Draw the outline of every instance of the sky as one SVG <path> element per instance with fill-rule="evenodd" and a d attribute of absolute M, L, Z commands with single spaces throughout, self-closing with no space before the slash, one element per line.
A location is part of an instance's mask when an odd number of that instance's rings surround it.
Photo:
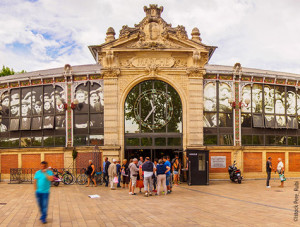
<path fill-rule="evenodd" d="M 214 64 L 233 66 L 236 62 L 240 62 L 243 67 L 280 71 L 300 74 L 300 0 L 163 0 L 152 1 L 144 0 L 13 0 L 0 0 L 0 66 L 5 65 L 17 71 L 25 70 L 30 71 L 62 67 L 66 64 L 76 65 L 87 64 L 94 64 L 95 62 L 88 48 L 89 45 L 101 44 L 105 42 L 105 34 L 108 27 L 114 27 L 118 38 L 119 31 L 124 24 L 132 27 L 144 18 L 143 6 L 151 4 L 157 4 L 165 7 L 161 17 L 174 26 L 184 25 L 189 36 L 194 27 L 198 27 L 201 33 L 201 37 L 204 44 L 218 47 L 209 63 Z"/>

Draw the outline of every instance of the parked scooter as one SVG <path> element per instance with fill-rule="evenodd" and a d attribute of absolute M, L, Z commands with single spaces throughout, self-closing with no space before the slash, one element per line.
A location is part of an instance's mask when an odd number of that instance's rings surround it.
<path fill-rule="evenodd" d="M 239 182 L 237 183 L 241 184 L 242 180 L 243 177 L 242 177 L 240 169 L 237 169 L 236 165 L 236 161 L 234 161 L 233 165 L 229 166 L 228 169 L 230 180 L 233 182 Z"/>

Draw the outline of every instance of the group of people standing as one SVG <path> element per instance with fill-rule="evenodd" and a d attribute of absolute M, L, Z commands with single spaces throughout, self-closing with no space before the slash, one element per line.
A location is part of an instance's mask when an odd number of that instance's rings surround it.
<path fill-rule="evenodd" d="M 181 167 L 179 162 L 178 155 L 173 159 L 171 164 L 169 156 L 164 156 L 162 159 L 151 161 L 149 157 L 144 158 L 140 157 L 139 161 L 137 158 L 132 159 L 128 162 L 125 158 L 121 166 L 120 162 L 114 159 L 110 163 L 106 156 L 105 161 L 103 164 L 103 175 L 106 188 L 110 184 L 112 190 L 116 189 L 115 185 L 120 188 L 129 188 L 129 195 L 136 195 L 135 191 L 136 187 L 140 189 L 140 194 L 143 187 L 144 189 L 145 196 L 152 196 L 155 192 L 155 195 L 160 195 L 162 188 L 165 195 L 172 192 L 172 171 L 174 175 L 174 181 L 175 185 L 178 185 L 180 169 Z"/>
<path fill-rule="evenodd" d="M 272 170 L 273 172 L 274 170 L 276 175 L 276 171 L 279 175 L 280 181 L 281 181 L 281 185 L 278 187 L 284 187 L 284 182 L 286 179 L 284 175 L 284 165 L 281 158 L 278 158 L 278 162 L 276 170 L 275 171 L 272 165 L 272 159 L 273 158 L 269 157 L 266 164 L 267 179 L 266 186 L 267 184 L 267 188 L 271 188 L 270 184 L 271 174 Z"/>

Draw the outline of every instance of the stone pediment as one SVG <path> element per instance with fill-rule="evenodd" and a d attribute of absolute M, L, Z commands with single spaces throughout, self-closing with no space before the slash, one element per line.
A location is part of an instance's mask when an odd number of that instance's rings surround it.
<path fill-rule="evenodd" d="M 96 60 L 97 55 L 101 52 L 106 52 L 107 50 L 116 51 L 120 51 L 155 50 L 163 51 L 165 50 L 180 51 L 187 50 L 191 51 L 195 50 L 207 52 L 210 58 L 216 47 L 208 46 L 202 43 L 201 41 L 199 29 L 194 28 L 192 32 L 192 38 L 189 39 L 184 26 L 180 25 L 173 27 L 169 24 L 160 16 L 163 11 L 163 6 L 159 7 L 156 5 L 151 5 L 148 7 L 144 6 L 144 10 L 147 16 L 142 21 L 132 27 L 124 25 L 120 31 L 118 39 L 115 39 L 115 32 L 113 28 L 109 28 L 107 32 L 106 42 L 101 45 L 97 45 L 89 47 Z"/>

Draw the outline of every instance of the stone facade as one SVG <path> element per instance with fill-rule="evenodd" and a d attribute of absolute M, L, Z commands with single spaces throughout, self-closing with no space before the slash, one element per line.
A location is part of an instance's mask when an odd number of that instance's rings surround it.
<path fill-rule="evenodd" d="M 158 8 L 156 4 L 144 8 L 146 16 L 142 21 L 133 28 L 127 26 L 123 26 L 118 39 L 115 40 L 113 27 L 108 29 L 107 34 L 106 43 L 98 46 L 91 46 L 89 47 L 95 58 L 98 63 L 103 66 L 102 71 L 104 77 L 105 91 L 105 145 L 108 146 L 116 145 L 120 146 L 120 158 L 124 158 L 124 103 L 128 93 L 134 86 L 143 81 L 148 80 L 161 80 L 173 86 L 181 97 L 183 109 L 183 149 L 192 148 L 203 149 L 203 123 L 202 119 L 203 105 L 203 76 L 205 72 L 204 66 L 208 61 L 214 51 L 215 47 L 204 45 L 201 41 L 199 30 L 195 28 L 192 33 L 192 39 L 189 39 L 183 26 L 172 27 L 161 18 L 162 7 Z"/>
<path fill-rule="evenodd" d="M 161 80 L 172 86 L 180 96 L 182 104 L 182 149 L 205 149 L 210 150 L 210 156 L 226 156 L 226 163 L 227 167 L 235 159 L 245 178 L 260 178 L 265 177 L 266 158 L 270 155 L 284 158 L 286 173 L 288 177 L 295 177 L 299 176 L 300 147 L 250 146 L 244 146 L 241 142 L 241 112 L 239 106 L 242 86 L 246 83 L 269 83 L 293 86 L 299 87 L 299 75 L 242 68 L 238 62 L 234 67 L 208 65 L 209 60 L 213 54 L 216 47 L 203 44 L 200 35 L 199 29 L 194 28 L 189 39 L 184 26 L 173 27 L 161 18 L 163 8 L 156 5 L 152 5 L 143 8 L 146 15 L 144 19 L 133 27 L 123 26 L 117 39 L 113 28 L 108 28 L 106 35 L 105 44 L 89 46 L 97 65 L 72 67 L 68 65 L 61 69 L 29 73 L 15 77 L 9 77 L 7 81 L 0 80 L 0 96 L 4 91 L 17 87 L 60 83 L 65 87 L 66 91 L 68 109 L 66 111 L 66 147 L 55 147 L 0 149 L 2 178 L 9 178 L 8 168 L 37 167 L 39 162 L 45 159 L 55 159 L 59 166 L 67 168 L 74 166 L 72 156 L 74 135 L 73 130 L 73 111 L 70 107 L 74 100 L 73 96 L 76 87 L 81 83 L 103 81 L 104 95 L 104 144 L 99 147 L 103 157 L 123 159 L 125 152 L 124 104 L 128 94 L 135 85 L 147 80 Z M 230 146 L 204 146 L 204 123 L 203 118 L 204 104 L 204 86 L 207 81 L 224 81 L 231 85 L 235 105 L 233 109 L 233 127 L 234 143 Z M 210 178 L 228 179 L 227 168 L 210 169 Z M 76 146 L 78 152 L 86 153 L 94 150 L 93 146 Z"/>

